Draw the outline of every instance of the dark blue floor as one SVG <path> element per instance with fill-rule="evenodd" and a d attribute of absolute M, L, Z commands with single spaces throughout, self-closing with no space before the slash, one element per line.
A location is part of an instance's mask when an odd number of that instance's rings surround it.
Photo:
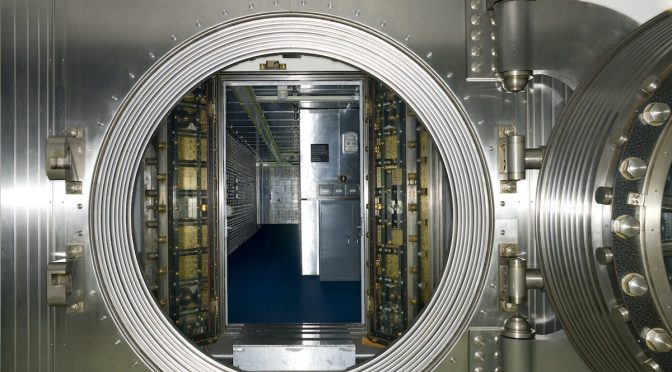
<path fill-rule="evenodd" d="M 259 231 L 250 239 L 228 256 L 228 315 L 229 323 L 357 323 L 361 321 L 361 295 L 360 282 L 320 282 L 319 276 L 301 276 L 300 238 L 298 225 L 262 225 Z"/>

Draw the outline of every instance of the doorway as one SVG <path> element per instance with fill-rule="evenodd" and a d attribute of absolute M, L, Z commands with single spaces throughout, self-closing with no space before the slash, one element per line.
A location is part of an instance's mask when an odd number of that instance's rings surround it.
<path fill-rule="evenodd" d="M 221 163 L 225 172 L 227 201 L 225 210 L 227 255 L 225 259 L 226 316 L 225 324 L 282 323 L 321 323 L 362 324 L 364 296 L 363 279 L 364 245 L 361 234 L 365 214 L 360 181 L 363 171 L 360 151 L 362 139 L 363 116 L 360 106 L 363 83 L 362 76 L 341 74 L 331 75 L 238 75 L 222 74 L 219 78 L 221 103 L 220 132 L 226 134 L 226 151 Z M 245 175 L 241 165 L 249 163 L 254 158 L 256 171 L 253 177 Z M 256 205 L 256 214 L 249 207 L 254 201 Z M 254 189 L 255 201 L 249 197 Z"/>

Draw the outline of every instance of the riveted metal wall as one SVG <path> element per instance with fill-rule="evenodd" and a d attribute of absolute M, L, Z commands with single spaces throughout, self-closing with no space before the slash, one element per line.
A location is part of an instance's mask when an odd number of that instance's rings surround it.
<path fill-rule="evenodd" d="M 251 151 L 232 136 L 226 133 L 226 160 L 227 200 L 227 253 L 230 254 L 257 231 L 257 200 L 256 189 L 257 185 L 256 174 L 256 157 Z"/>

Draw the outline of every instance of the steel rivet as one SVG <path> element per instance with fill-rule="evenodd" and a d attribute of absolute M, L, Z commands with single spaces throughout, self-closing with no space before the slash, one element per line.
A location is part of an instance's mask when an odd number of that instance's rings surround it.
<path fill-rule="evenodd" d="M 227 16 L 228 16 L 229 12 L 228 14 L 228 10 L 224 9 L 222 11 L 222 15 Z"/>
<path fill-rule="evenodd" d="M 603 265 L 607 265 L 613 263 L 613 253 L 610 248 L 606 247 L 600 247 L 596 250 L 595 255 L 596 259 L 599 263 Z"/>
<path fill-rule="evenodd" d="M 452 79 L 453 78 L 453 74 L 452 72 L 448 72 L 446 75 L 447 80 L 448 79 Z"/>
<path fill-rule="evenodd" d="M 354 14 L 356 17 L 360 16 L 360 14 L 361 14 L 359 9 L 357 9 Z"/>
<path fill-rule="evenodd" d="M 148 54 L 151 59 L 155 59 L 155 55 L 151 52 L 148 53 Z"/>
<path fill-rule="evenodd" d="M 97 125 L 100 126 L 104 126 L 105 124 L 101 121 L 97 121 Z"/>
<path fill-rule="evenodd" d="M 595 201 L 600 204 L 607 205 L 611 204 L 611 203 L 613 199 L 613 189 L 610 187 L 598 187 L 595 192 Z"/>
<path fill-rule="evenodd" d="M 385 27 L 386 23 L 385 19 L 384 21 L 383 19 L 380 23 L 380 27 Z"/>
<path fill-rule="evenodd" d="M 410 40 L 411 36 L 408 34 L 404 37 L 404 41 L 407 42 Z"/>
<path fill-rule="evenodd" d="M 333 2 L 329 2 L 328 4 L 328 8 L 331 9 L 333 8 Z"/>
<path fill-rule="evenodd" d="M 430 59 L 431 57 L 432 59 L 433 53 L 431 51 L 426 54 L 426 58 Z"/>
<path fill-rule="evenodd" d="M 117 97 L 113 95 L 112 97 L 111 95 L 111 99 L 115 101 L 118 101 L 118 97 Z"/>
<path fill-rule="evenodd" d="M 120 344 L 121 342 L 121 340 L 117 339 L 118 340 L 114 341 L 114 345 L 116 346 Z"/>
<path fill-rule="evenodd" d="M 254 9 L 254 4 L 251 2 L 249 2 L 248 7 L 251 11 L 252 10 Z"/>
<path fill-rule="evenodd" d="M 171 38 L 173 41 L 177 41 L 177 37 L 173 34 L 171 34 Z"/>
<path fill-rule="evenodd" d="M 631 319 L 630 318 L 629 312 L 625 306 L 621 305 L 616 305 L 618 306 L 613 307 L 610 312 L 610 318 L 615 321 L 618 322 L 627 322 Z"/>
<path fill-rule="evenodd" d="M 131 73 L 128 74 L 128 75 L 131 79 L 135 79 L 136 78 L 135 74 Z"/>

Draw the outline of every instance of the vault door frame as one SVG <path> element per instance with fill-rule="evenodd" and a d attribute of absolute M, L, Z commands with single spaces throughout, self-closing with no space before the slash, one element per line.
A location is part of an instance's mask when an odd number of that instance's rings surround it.
<path fill-rule="evenodd" d="M 369 201 L 369 187 L 366 177 L 369 171 L 368 152 L 367 147 L 369 136 L 365 121 L 367 92 L 366 87 L 367 75 L 362 73 L 295 73 L 291 72 L 274 74 L 264 73 L 229 73 L 223 72 L 218 74 L 217 85 L 218 89 L 217 114 L 218 148 L 218 189 L 219 195 L 227 196 L 226 184 L 226 131 L 227 113 L 226 108 L 227 96 L 226 92 L 227 86 L 291 85 L 311 84 L 316 85 L 357 85 L 359 89 L 359 99 L 360 195 L 360 244 L 361 248 L 360 257 L 360 322 L 348 324 L 344 322 L 344 326 L 364 327 L 366 323 L 366 291 L 369 285 L 369 276 L 366 266 L 369 253 L 369 247 L 368 240 L 364 238 L 368 232 L 369 217 L 366 211 L 366 206 Z M 225 196 L 218 199 L 218 218 L 220 222 L 218 228 L 220 251 L 220 283 L 222 290 L 220 298 L 220 321 L 222 333 L 230 326 L 240 326 L 228 321 L 228 249 L 227 245 L 228 227 Z M 257 178 L 257 195 L 259 195 L 259 178 Z M 316 258 L 319 261 L 319 248 Z M 261 198 L 257 197 L 258 203 Z"/>

